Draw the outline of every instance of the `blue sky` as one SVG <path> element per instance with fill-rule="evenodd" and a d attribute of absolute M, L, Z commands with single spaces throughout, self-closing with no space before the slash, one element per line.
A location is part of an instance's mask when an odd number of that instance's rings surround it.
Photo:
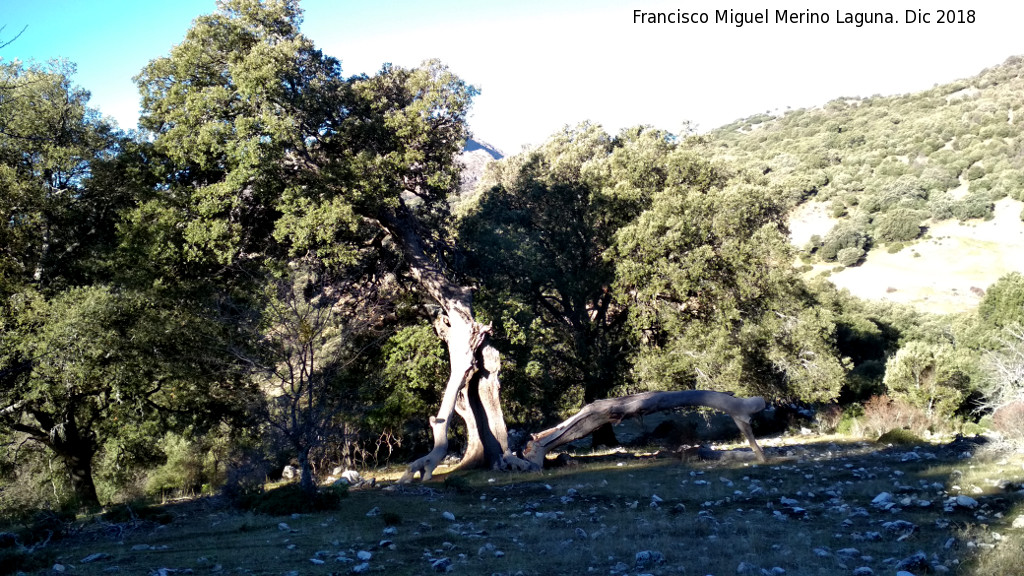
<path fill-rule="evenodd" d="M 410 67 L 435 56 L 481 90 L 469 122 L 476 136 L 512 154 L 524 145 L 537 144 L 564 125 L 591 119 L 612 131 L 640 123 L 676 131 L 688 120 L 704 131 L 754 113 L 820 105 L 834 98 L 917 91 L 974 74 L 1024 50 L 1018 30 L 1024 19 L 1024 3 L 985 1 L 943 7 L 975 10 L 974 24 L 937 24 L 937 9 L 914 0 L 880 1 L 871 0 L 821 1 L 793 5 L 783 0 L 638 0 L 628 3 L 620 0 L 410 1 L 303 0 L 305 33 L 324 51 L 341 59 L 346 74 L 372 73 L 386 62 Z M 150 60 L 164 55 L 183 38 L 194 17 L 216 10 L 214 0 L 0 0 L 0 39 L 7 40 L 27 25 L 20 38 L 0 51 L 0 58 L 44 61 L 62 56 L 77 64 L 76 82 L 92 92 L 92 104 L 127 129 L 136 125 L 139 97 L 131 79 Z M 804 10 L 810 7 L 829 16 L 830 24 L 658 25 L 633 24 L 633 10 L 704 12 L 726 9 L 774 14 L 777 9 Z M 891 11 L 902 21 L 907 8 L 932 11 L 932 24 L 839 25 L 835 19 L 845 12 Z"/>

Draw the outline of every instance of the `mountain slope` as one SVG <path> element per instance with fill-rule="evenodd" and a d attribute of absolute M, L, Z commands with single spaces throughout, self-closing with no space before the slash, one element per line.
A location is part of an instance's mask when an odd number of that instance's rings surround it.
<path fill-rule="evenodd" d="M 765 174 L 794 208 L 790 220 L 793 241 L 803 251 L 801 260 L 815 264 L 814 274 L 844 264 L 848 267 L 831 275 L 835 284 L 863 297 L 908 302 L 936 312 L 963 310 L 977 305 L 977 292 L 1008 271 L 1024 269 L 1021 221 L 1024 192 L 1024 57 L 1012 57 L 1001 65 L 983 71 L 976 76 L 915 94 L 836 99 L 819 108 L 791 111 L 780 117 L 760 115 L 737 121 L 709 134 L 716 155 Z"/>

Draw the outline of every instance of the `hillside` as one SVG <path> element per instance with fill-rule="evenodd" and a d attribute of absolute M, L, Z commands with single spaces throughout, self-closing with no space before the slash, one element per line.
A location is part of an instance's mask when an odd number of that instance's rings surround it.
<path fill-rule="evenodd" d="M 709 133 L 715 155 L 765 174 L 793 206 L 790 222 L 793 242 L 802 252 L 802 259 L 815 265 L 811 274 L 846 266 L 830 276 L 835 284 L 865 298 L 903 301 L 938 313 L 969 309 L 978 302 L 977 288 L 984 289 L 1000 276 L 1012 270 L 1024 270 L 1021 260 L 1024 189 L 1024 58 L 1012 57 L 1001 65 L 984 70 L 976 76 L 913 94 L 835 99 L 819 108 L 788 111 L 783 116 L 758 115 L 735 122 Z"/>

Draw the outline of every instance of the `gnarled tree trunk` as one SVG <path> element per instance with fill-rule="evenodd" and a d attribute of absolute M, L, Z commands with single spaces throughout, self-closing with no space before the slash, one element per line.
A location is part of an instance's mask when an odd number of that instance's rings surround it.
<path fill-rule="evenodd" d="M 451 281 L 427 255 L 412 218 L 407 214 L 400 214 L 388 223 L 389 231 L 399 237 L 413 277 L 433 300 L 440 306 L 442 315 L 435 323 L 435 328 L 447 344 L 451 371 L 438 412 L 429 419 L 435 444 L 430 452 L 412 463 L 403 477 L 402 482 L 411 481 L 418 472 L 423 480 L 429 480 L 434 470 L 448 453 L 448 432 L 453 413 L 457 412 L 465 420 L 467 428 L 467 448 L 461 465 L 503 468 L 510 466 L 528 467 L 508 451 L 506 424 L 500 404 L 499 355 L 490 343 L 490 326 L 475 321 L 472 309 L 472 290 Z"/>
<path fill-rule="evenodd" d="M 700 406 L 709 407 L 729 414 L 742 432 L 760 461 L 765 461 L 764 453 L 756 442 L 750 423 L 750 417 L 766 407 L 765 401 L 762 397 L 737 398 L 729 394 L 711 391 L 693 390 L 689 391 L 649 392 L 622 397 L 600 400 L 587 405 L 577 414 L 555 427 L 533 435 L 523 452 L 523 458 L 538 468 L 543 466 L 546 454 L 554 448 L 584 437 L 600 427 L 609 424 L 616 424 L 626 419 L 685 406 Z"/>

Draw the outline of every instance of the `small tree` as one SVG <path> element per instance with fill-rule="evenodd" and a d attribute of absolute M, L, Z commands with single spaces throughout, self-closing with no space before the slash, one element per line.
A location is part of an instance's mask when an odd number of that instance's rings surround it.
<path fill-rule="evenodd" d="M 906 343 L 887 363 L 884 384 L 893 398 L 902 400 L 928 411 L 929 415 L 950 416 L 959 408 L 965 396 L 968 379 L 953 348 L 947 344 L 935 344 L 917 340 Z"/>

